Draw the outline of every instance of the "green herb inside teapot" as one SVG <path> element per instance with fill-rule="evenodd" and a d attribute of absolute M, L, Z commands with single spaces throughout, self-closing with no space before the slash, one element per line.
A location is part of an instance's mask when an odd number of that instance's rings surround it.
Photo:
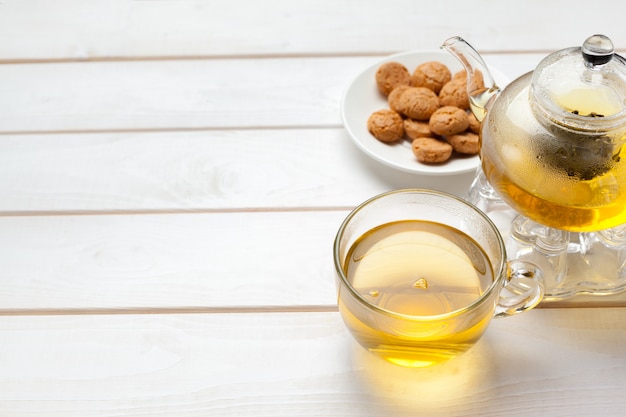
<path fill-rule="evenodd" d="M 442 47 L 456 56 L 467 70 L 471 109 L 482 122 L 480 153 L 482 168 L 489 182 L 509 205 L 526 216 L 547 226 L 574 231 L 590 231 L 604 229 L 626 223 L 626 151 L 623 146 L 626 136 L 626 60 L 614 52 L 612 42 L 604 35 L 594 35 L 587 39 L 581 47 L 560 50 L 543 59 L 535 70 L 518 78 L 502 90 L 496 85 L 481 57 L 472 47 L 459 37 L 449 38 Z M 471 91 L 472 79 L 479 71 L 485 82 L 485 88 Z"/>

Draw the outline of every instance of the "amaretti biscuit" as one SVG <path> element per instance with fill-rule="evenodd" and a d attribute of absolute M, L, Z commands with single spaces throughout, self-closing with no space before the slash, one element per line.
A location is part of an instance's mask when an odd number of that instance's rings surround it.
<path fill-rule="evenodd" d="M 467 91 L 466 83 L 458 80 L 448 82 L 444 85 L 439 93 L 439 102 L 441 106 L 454 106 L 463 109 L 469 109 L 469 97 Z"/>
<path fill-rule="evenodd" d="M 438 94 L 444 85 L 451 80 L 452 75 L 448 67 L 440 62 L 434 61 L 427 62 L 420 65 L 416 68 L 411 76 L 411 85 L 417 87 L 425 87 L 431 89 L 437 94 Z"/>
<path fill-rule="evenodd" d="M 430 130 L 428 121 L 420 121 L 407 118 L 408 119 L 404 119 L 404 127 L 406 135 L 411 139 L 416 139 L 422 137 L 434 137 L 434 133 Z"/>
<path fill-rule="evenodd" d="M 392 90 L 388 97 L 388 102 L 390 109 L 400 113 L 399 106 L 400 102 L 400 98 L 403 92 L 411 87 L 407 85 L 400 85 Z"/>
<path fill-rule="evenodd" d="M 432 138 L 417 138 L 412 141 L 412 150 L 417 160 L 423 163 L 434 164 L 446 162 L 451 156 L 454 148 L 450 144 L 440 140 Z"/>
<path fill-rule="evenodd" d="M 481 128 L 481 124 L 477 119 L 474 114 L 470 112 L 468 115 L 469 126 L 468 128 L 472 133 L 479 134 Z"/>
<path fill-rule="evenodd" d="M 372 113 L 368 119 L 367 124 L 368 131 L 376 138 L 381 141 L 389 143 L 403 138 L 404 134 L 403 119 L 398 113 L 388 109 L 383 109 Z"/>
<path fill-rule="evenodd" d="M 428 120 L 431 116 L 439 107 L 439 100 L 436 94 L 430 89 L 423 87 L 412 87 L 403 91 L 399 97 L 397 103 L 397 107 L 400 112 L 406 116 L 415 120 Z"/>
<path fill-rule="evenodd" d="M 373 112 L 367 120 L 367 129 L 377 139 L 388 144 L 408 138 L 411 142 L 411 149 L 418 162 L 426 164 L 442 164 L 454 156 L 464 154 L 473 155 L 479 152 L 479 135 L 481 124 L 469 110 L 466 75 L 464 70 L 452 74 L 442 62 L 430 61 L 417 66 L 411 75 L 402 63 L 388 62 L 381 65 L 376 72 L 376 81 L 378 90 L 387 97 L 388 108 Z M 481 73 L 476 73 L 477 85 L 484 85 Z"/>
<path fill-rule="evenodd" d="M 467 113 L 462 109 L 452 106 L 444 106 L 435 111 L 430 118 L 429 123 L 429 127 L 432 132 L 438 135 L 446 136 L 449 135 L 453 135 L 464 131 L 468 128 L 469 124 Z"/>
<path fill-rule="evenodd" d="M 455 151 L 462 154 L 474 155 L 479 152 L 479 136 L 471 131 L 464 132 L 452 135 L 446 137 L 447 142 L 450 143 Z"/>
<path fill-rule="evenodd" d="M 388 62 L 381 65 L 378 69 L 375 76 L 378 89 L 383 95 L 388 96 L 392 92 L 394 88 L 400 85 L 410 85 L 410 74 L 407 68 L 403 64 L 396 62 Z"/>
<path fill-rule="evenodd" d="M 482 72 L 478 70 L 476 70 L 473 75 L 472 82 L 471 87 L 472 85 L 472 91 L 481 89 L 485 88 L 484 82 L 484 78 Z M 466 70 L 460 70 L 453 76 L 451 81 L 454 82 L 458 81 L 467 85 L 467 75 Z"/>

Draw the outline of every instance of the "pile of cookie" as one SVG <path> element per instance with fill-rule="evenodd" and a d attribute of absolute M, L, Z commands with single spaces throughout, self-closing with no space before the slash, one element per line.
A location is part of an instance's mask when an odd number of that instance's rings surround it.
<path fill-rule="evenodd" d="M 369 116 L 367 123 L 368 131 L 378 140 L 389 143 L 407 139 L 411 140 L 413 153 L 418 161 L 427 164 L 440 164 L 449 160 L 454 154 L 473 155 L 478 153 L 480 123 L 469 110 L 466 75 L 464 70 L 458 72 L 453 75 L 446 65 L 436 61 L 430 61 L 417 66 L 412 74 L 404 65 L 398 62 L 388 62 L 381 65 L 376 72 L 376 83 L 379 90 L 387 99 L 390 108 L 376 111 Z M 476 89 L 484 87 L 479 73 Z"/>

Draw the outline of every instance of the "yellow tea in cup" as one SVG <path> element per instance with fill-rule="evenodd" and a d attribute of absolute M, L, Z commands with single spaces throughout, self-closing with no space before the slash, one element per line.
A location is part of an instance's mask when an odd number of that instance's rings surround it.
<path fill-rule="evenodd" d="M 542 293 L 538 272 L 533 265 L 518 263 L 516 270 L 524 269 L 521 275 L 510 274 L 502 240 L 494 225 L 482 212 L 462 200 L 440 193 L 423 190 L 405 190 L 385 194 L 368 201 L 353 211 L 341 227 L 335 243 L 335 264 L 338 270 L 339 310 L 348 328 L 359 343 L 367 349 L 391 362 L 404 366 L 421 367 L 446 361 L 466 351 L 478 341 L 494 315 L 509 315 L 532 307 L 540 301 Z M 507 280 L 515 282 L 508 289 L 514 297 L 502 297 L 501 290 Z"/>

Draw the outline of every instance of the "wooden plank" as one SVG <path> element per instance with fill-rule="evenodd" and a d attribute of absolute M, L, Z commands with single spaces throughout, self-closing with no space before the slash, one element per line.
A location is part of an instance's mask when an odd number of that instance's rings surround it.
<path fill-rule="evenodd" d="M 6 132 L 66 131 L 144 129 L 154 130 L 159 129 L 289 126 L 339 125 L 338 100 L 352 77 L 359 69 L 370 62 L 371 58 L 322 59 L 302 59 L 161 61 L 37 64 L 29 64 L 0 66 L 0 77 L 4 79 L 0 92 L 0 109 L 5 115 L 0 122 L 0 130 Z"/>
<path fill-rule="evenodd" d="M 326 129 L 292 129 L 222 130 L 191 132 L 130 132 L 126 133 L 6 135 L 0 138 L 0 214 L 15 214 L 57 212 L 64 213 L 87 212 L 105 213 L 129 211 L 146 212 L 282 208 L 350 208 L 375 195 L 391 189 L 420 187 L 437 189 L 465 196 L 473 177 L 473 173 L 440 177 L 426 177 L 398 171 L 373 160 L 357 149 L 343 128 Z"/>
<path fill-rule="evenodd" d="M 344 92 L 355 77 L 383 57 L 348 57 L 344 58 L 296 58 L 169 61 L 143 61 L 0 65 L 0 114 L 0 134 L 17 132 L 151 130 L 290 127 L 341 127 L 339 107 Z M 513 79 L 529 68 L 534 68 L 541 54 L 496 56 L 493 61 L 504 65 L 502 70 Z"/>
<path fill-rule="evenodd" d="M 186 311 L 277 310 L 310 308 L 326 310 L 336 307 L 335 275 L 332 256 L 332 246 L 338 227 L 349 211 L 304 211 L 178 213 L 143 215 L 35 216 L 0 217 L 0 264 L 2 283 L 0 294 L 0 314 L 92 314 L 106 311 L 115 312 Z M 606 303 L 625 306 L 626 293 L 610 298 L 596 298 L 596 305 Z"/>
<path fill-rule="evenodd" d="M 347 211 L 312 211 L 86 216 L 0 217 L 0 259 L 2 282 L 0 293 L 0 313 L 26 313 L 56 310 L 90 312 L 101 310 L 155 309 L 212 310 L 223 308 L 305 306 L 309 305 L 336 306 L 332 245 L 337 230 Z"/>
<path fill-rule="evenodd" d="M 550 51 L 581 44 L 587 36 L 598 32 L 610 35 L 619 47 L 626 48 L 626 30 L 621 19 L 621 3 L 617 0 L 594 2 L 594 9 L 604 12 L 591 13 L 587 1 L 573 0 L 565 7 L 558 3 L 551 9 L 544 1 L 534 0 L 511 4 L 486 0 L 446 2 L 417 2 L 409 0 L 395 0 L 391 3 L 374 1 L 338 2 L 331 0 L 308 0 L 295 3 L 289 0 L 271 0 L 260 5 L 244 0 L 221 2 L 198 0 L 141 1 L 113 0 L 84 2 L 73 0 L 42 2 L 35 0 L 3 1 L 0 16 L 0 58 L 5 61 L 46 59 L 79 60 L 150 57 L 333 54 L 384 54 L 402 50 L 436 48 L 444 39 L 457 34 L 465 37 L 482 50 L 501 51 L 533 50 Z"/>
<path fill-rule="evenodd" d="M 13 416 L 89 416 L 150 415 L 186 417 L 197 416 L 381 416 L 527 416 L 539 413 L 543 416 L 584 415 L 621 416 L 625 407 L 626 371 L 626 308 L 579 310 L 535 310 L 513 318 L 495 320 L 479 344 L 464 355 L 444 365 L 424 370 L 403 369 L 375 359 L 354 343 L 336 313 L 223 314 L 36 317 L 0 317 L 0 412 Z"/>

